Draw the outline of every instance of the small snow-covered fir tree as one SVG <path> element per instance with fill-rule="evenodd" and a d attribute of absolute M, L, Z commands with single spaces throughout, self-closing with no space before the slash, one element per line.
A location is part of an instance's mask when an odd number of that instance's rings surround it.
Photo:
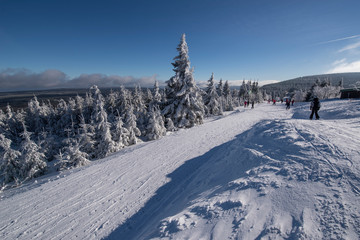
<path fill-rule="evenodd" d="M 6 184 L 11 182 L 15 182 L 15 184 L 18 184 L 21 177 L 20 173 L 21 167 L 21 165 L 19 161 L 19 156 L 20 158 L 21 154 L 19 151 L 12 149 L 11 144 L 11 140 L 6 138 L 3 134 L 0 134 L 0 189 L 4 188 Z"/>
<path fill-rule="evenodd" d="M 153 96 L 151 91 L 148 87 L 146 90 L 146 94 L 144 98 L 144 100 L 146 107 L 148 107 L 151 101 L 152 103 L 153 99 Z"/>
<path fill-rule="evenodd" d="M 164 123 L 164 121 L 162 117 L 161 112 L 157 105 L 152 105 L 149 110 L 147 118 L 148 118 L 148 124 L 146 130 L 146 136 L 149 140 L 153 140 L 158 139 L 165 135 L 166 133 L 166 129 Z"/>
<path fill-rule="evenodd" d="M 117 102 L 117 109 L 120 114 L 120 116 L 124 118 L 125 115 L 129 108 L 130 108 L 131 104 L 131 93 L 123 86 L 120 87 L 119 96 Z"/>
<path fill-rule="evenodd" d="M 143 94 L 141 89 L 139 85 L 135 87 L 135 90 L 132 99 L 132 105 L 134 109 L 134 113 L 136 117 L 137 126 L 141 132 L 145 134 L 146 130 L 146 114 L 147 112 L 145 103 L 143 98 Z"/>
<path fill-rule="evenodd" d="M 129 142 L 129 135 L 130 135 L 129 131 L 125 128 L 121 117 L 119 113 L 118 113 L 116 118 L 114 122 L 113 123 L 112 131 L 111 132 L 112 134 L 112 138 L 115 143 L 117 148 L 120 149 L 126 146 L 124 145 Z"/>
<path fill-rule="evenodd" d="M 97 87 L 93 85 L 92 90 L 95 92 L 94 97 L 94 103 L 95 103 L 92 121 L 95 129 L 94 140 L 95 140 L 95 144 L 94 148 L 95 156 L 99 158 L 102 158 L 113 152 L 117 151 L 116 145 L 112 139 L 110 131 L 110 124 L 107 118 L 107 114 L 104 108 L 104 99 Z"/>
<path fill-rule="evenodd" d="M 204 106 L 200 91 L 195 82 L 193 75 L 193 71 L 190 67 L 190 61 L 188 55 L 188 47 L 185 38 L 185 34 L 183 34 L 180 43 L 177 48 L 179 55 L 174 58 L 175 62 L 173 63 L 175 75 L 167 81 L 166 94 L 167 101 L 162 113 L 166 118 L 171 118 L 176 128 L 188 128 L 193 126 L 196 124 L 202 124 L 204 116 Z"/>
<path fill-rule="evenodd" d="M 155 81 L 154 85 L 153 94 L 153 102 L 160 103 L 162 98 L 160 93 L 159 90 L 159 85 L 158 81 Z"/>
<path fill-rule="evenodd" d="M 22 125 L 24 130 L 22 134 L 23 140 L 20 146 L 20 150 L 21 154 L 19 161 L 21 165 L 20 176 L 23 181 L 27 180 L 32 178 L 37 177 L 45 173 L 47 167 L 47 163 L 45 161 L 45 156 L 40 150 L 38 146 L 35 142 L 30 139 L 31 133 L 27 131 L 25 124 Z"/>
<path fill-rule="evenodd" d="M 220 103 L 220 99 L 217 93 L 217 92 L 214 79 L 214 75 L 213 72 L 209 80 L 208 81 L 208 85 L 206 90 L 206 94 L 204 98 L 204 103 L 206 107 L 206 114 L 209 115 L 220 115 L 224 112 L 222 112 L 222 107 Z"/>
<path fill-rule="evenodd" d="M 232 97 L 230 87 L 228 81 L 226 81 L 224 85 L 223 91 L 224 93 L 224 97 L 225 111 L 232 111 L 234 110 L 234 106 Z"/>
<path fill-rule="evenodd" d="M 134 113 L 133 112 L 133 108 L 131 104 L 130 106 L 127 110 L 125 115 L 124 126 L 128 131 L 129 133 L 129 138 L 124 142 L 126 146 L 132 145 L 137 143 L 139 139 L 137 137 L 141 135 L 141 133 L 136 124 L 136 117 Z"/>
<path fill-rule="evenodd" d="M 79 127 L 77 136 L 80 147 L 80 150 L 88 154 L 88 158 L 91 159 L 95 158 L 95 154 L 94 149 L 95 141 L 93 140 L 94 132 L 95 131 L 92 125 L 88 124 L 86 124 L 84 116 L 81 113 L 80 122 L 80 129 Z"/>
<path fill-rule="evenodd" d="M 57 158 L 59 162 L 57 165 L 59 166 L 59 170 L 62 170 L 74 168 L 84 166 L 90 163 L 88 159 L 88 154 L 80 150 L 80 147 L 78 142 L 73 143 L 75 144 L 70 143 L 69 145 L 65 147 L 63 152 L 60 151 L 58 155 L 57 154 Z"/>
<path fill-rule="evenodd" d="M 111 91 L 108 95 L 105 102 L 105 106 L 104 106 L 107 111 L 109 118 L 113 119 L 115 117 L 117 109 L 116 104 L 118 96 L 117 92 L 113 92 L 113 90 L 111 90 Z"/>

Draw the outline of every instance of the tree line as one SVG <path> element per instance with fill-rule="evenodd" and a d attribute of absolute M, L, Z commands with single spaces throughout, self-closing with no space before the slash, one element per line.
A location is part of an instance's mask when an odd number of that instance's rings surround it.
<path fill-rule="evenodd" d="M 179 55 L 174 58 L 173 67 L 174 75 L 167 81 L 165 89 L 160 89 L 158 82 L 153 83 L 155 88 L 143 90 L 137 85 L 133 91 L 122 86 L 119 91 L 111 91 L 107 96 L 103 96 L 98 86 L 92 86 L 84 97 L 77 96 L 66 101 L 61 98 L 55 106 L 48 102 L 39 102 L 35 95 L 28 103 L 28 108 L 15 111 L 8 105 L 5 112 L 0 109 L 0 188 L 18 185 L 25 181 L 42 175 L 47 172 L 63 170 L 83 166 L 96 159 L 103 158 L 114 152 L 142 141 L 157 140 L 170 131 L 175 131 L 181 128 L 189 128 L 202 123 L 205 117 L 217 115 L 222 115 L 224 111 L 230 111 L 248 101 L 261 102 L 264 97 L 258 86 L 258 82 L 244 81 L 239 90 L 235 89 L 231 90 L 228 81 L 220 81 L 216 84 L 212 73 L 206 89 L 201 89 L 196 85 L 190 65 L 187 45 L 184 34 L 177 48 Z"/>

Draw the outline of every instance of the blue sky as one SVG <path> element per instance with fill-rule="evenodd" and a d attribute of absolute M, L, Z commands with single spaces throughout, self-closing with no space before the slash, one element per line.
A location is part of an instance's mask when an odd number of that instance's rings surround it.
<path fill-rule="evenodd" d="M 181 0 L 125 1 L 105 0 L 101 1 L 35 0 L 0 0 L 0 80 L 5 87 L 5 82 L 22 82 L 18 78 L 26 79 L 28 86 L 34 78 L 41 78 L 44 82 L 49 81 L 59 82 L 68 80 L 116 77 L 119 81 L 144 83 L 145 85 L 155 80 L 165 81 L 173 75 L 171 61 L 177 54 L 176 49 L 182 33 L 186 34 L 191 64 L 195 69 L 194 76 L 196 81 L 207 81 L 213 71 L 216 78 L 230 81 L 246 79 L 271 80 L 285 80 L 301 76 L 334 72 L 343 72 L 360 71 L 360 0 L 254 0 L 250 1 L 228 0 Z"/>

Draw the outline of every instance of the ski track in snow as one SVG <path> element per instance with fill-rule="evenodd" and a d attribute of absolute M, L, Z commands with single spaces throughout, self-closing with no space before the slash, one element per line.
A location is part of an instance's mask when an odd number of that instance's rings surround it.
<path fill-rule="evenodd" d="M 308 121 L 308 103 L 303 103 L 286 112 L 285 105 L 262 104 L 252 109 L 241 108 L 221 118 L 217 117 L 209 119 L 202 125 L 172 133 L 162 139 L 132 146 L 83 168 L 43 177 L 28 183 L 21 187 L 1 192 L 0 209 L 0 239 L 204 239 L 360 239 L 360 127 L 360 101 L 337 100 L 322 102 L 321 121 Z"/>

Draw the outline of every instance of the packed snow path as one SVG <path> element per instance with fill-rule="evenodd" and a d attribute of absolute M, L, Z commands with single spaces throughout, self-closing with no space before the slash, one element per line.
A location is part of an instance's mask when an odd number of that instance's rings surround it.
<path fill-rule="evenodd" d="M 187 239 L 283 239 L 356 239 L 360 238 L 360 133 L 360 101 L 324 101 L 320 114 L 323 121 L 308 121 L 308 103 L 286 112 L 284 105 L 263 104 L 251 109 L 241 108 L 224 117 L 209 119 L 203 125 L 173 133 L 159 140 L 133 146 L 84 168 L 62 173 L 58 176 L 44 177 L 19 188 L 3 192 L 0 204 L 0 239 L 139 239 L 162 238 Z"/>

